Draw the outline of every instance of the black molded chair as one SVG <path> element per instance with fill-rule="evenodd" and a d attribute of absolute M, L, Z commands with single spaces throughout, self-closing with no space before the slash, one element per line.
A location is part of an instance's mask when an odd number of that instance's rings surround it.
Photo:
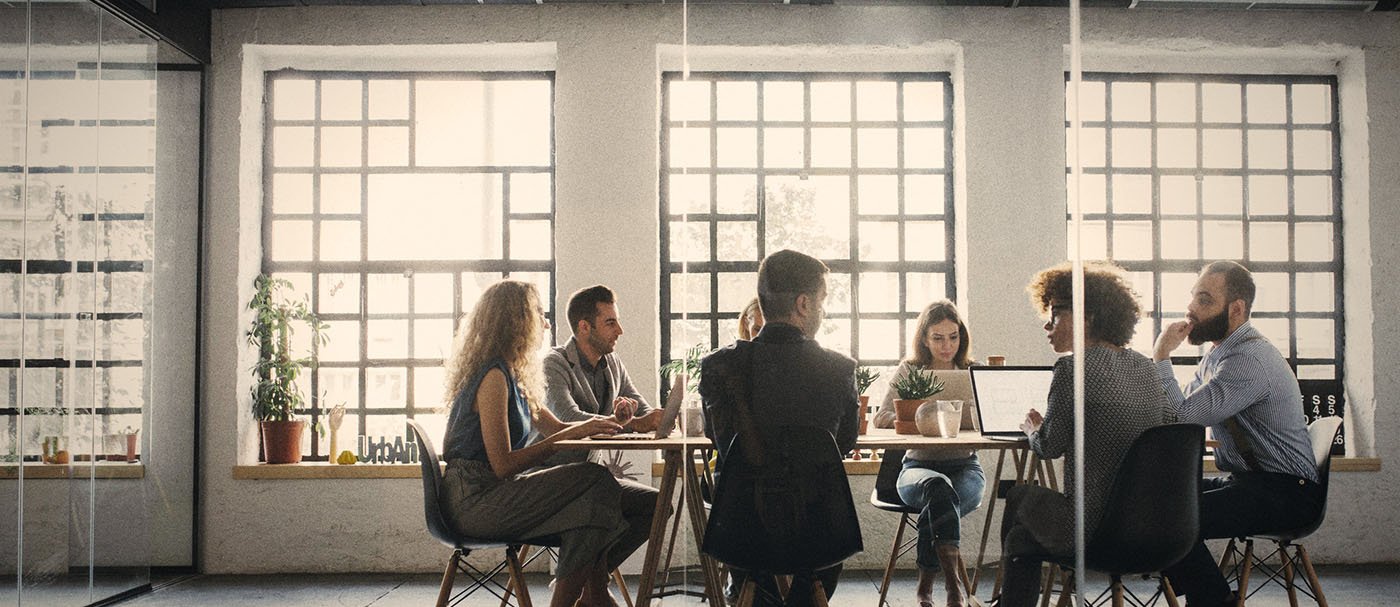
<path fill-rule="evenodd" d="M 442 478 L 438 455 L 424 430 L 416 421 L 408 420 L 408 424 L 416 436 L 419 447 L 424 491 L 424 510 L 428 531 L 436 539 L 454 550 L 442 578 L 436 606 L 442 607 L 459 602 L 466 596 L 480 589 L 486 590 L 504 602 L 508 601 L 512 592 L 517 596 L 520 607 L 532 607 L 523 573 L 523 568 L 519 555 L 521 544 L 548 546 L 553 544 L 546 540 L 533 540 L 516 544 L 470 538 L 456 532 L 447 522 L 442 513 L 440 501 Z M 505 561 L 488 571 L 481 571 L 466 560 L 473 550 L 505 548 Z M 452 593 L 455 577 L 459 572 L 470 577 L 473 582 L 455 595 Z M 495 576 L 509 568 L 510 588 L 495 581 Z"/>
<path fill-rule="evenodd" d="M 718 471 L 715 498 L 701 550 L 725 565 L 751 573 L 740 594 L 740 607 L 751 604 L 757 587 L 753 576 L 786 576 L 807 575 L 838 565 L 863 549 L 859 523 L 842 460 L 831 433 L 821 428 L 801 426 L 756 428 L 764 454 L 758 457 L 745 452 L 742 437 L 737 437 L 726 451 L 722 468 Z M 817 605 L 825 605 L 825 592 L 817 581 L 811 593 Z"/>
<path fill-rule="evenodd" d="M 1330 416 L 1317 419 L 1307 426 L 1323 500 L 1317 517 L 1302 527 L 1249 537 L 1231 539 L 1222 557 L 1220 565 L 1222 570 L 1231 572 L 1230 579 L 1237 582 L 1238 606 L 1243 607 L 1248 598 L 1270 583 L 1276 584 L 1286 589 L 1291 607 L 1298 606 L 1297 591 L 1300 590 L 1320 607 L 1328 606 L 1318 578 L 1304 546 L 1294 542 L 1315 532 L 1325 519 L 1332 447 L 1341 429 L 1342 417 Z M 1262 557 L 1254 552 L 1254 541 L 1256 537 L 1275 543 L 1274 551 Z M 1265 582 L 1250 590 L 1251 573 L 1256 568 L 1265 573 Z M 1303 587 L 1295 584 L 1295 572 L 1300 566 L 1305 575 Z M 1276 566 L 1269 564 L 1276 558 L 1280 564 Z M 1238 546 L 1241 541 L 1244 545 L 1243 553 Z"/>
<path fill-rule="evenodd" d="M 880 466 L 869 501 L 872 506 L 883 511 L 898 513 L 901 517 L 891 549 L 890 557 L 887 563 L 880 588 L 878 607 L 887 605 L 886 598 L 897 560 L 915 547 L 918 540 L 917 518 L 921 511 L 904 503 L 898 493 L 897 486 L 898 477 L 903 468 L 902 461 L 905 454 L 905 450 L 893 450 L 886 449 L 883 454 Z M 966 565 L 959 559 L 960 570 L 959 575 L 965 599 L 971 596 L 971 585 L 966 572 Z M 913 537 L 908 540 L 903 539 L 906 531 L 912 532 Z"/>
<path fill-rule="evenodd" d="M 1199 534 L 1199 493 L 1205 428 L 1195 424 L 1172 424 L 1148 429 L 1136 439 L 1121 463 L 1098 527 L 1086 544 L 1085 565 L 1089 569 L 1110 574 L 1111 586 L 1088 604 L 1098 604 L 1109 594 L 1115 606 L 1123 605 L 1126 599 L 1138 605 L 1151 604 L 1160 594 L 1173 607 L 1179 604 L 1169 582 L 1158 573 L 1183 558 L 1196 542 Z M 1155 575 L 1159 580 L 1158 590 L 1146 602 L 1124 588 L 1121 577 L 1134 574 Z M 1073 555 L 1057 555 L 1046 559 L 1068 570 L 1074 566 Z M 1059 603 L 1066 606 L 1073 589 L 1072 577 L 1066 575 L 1066 584 Z"/>

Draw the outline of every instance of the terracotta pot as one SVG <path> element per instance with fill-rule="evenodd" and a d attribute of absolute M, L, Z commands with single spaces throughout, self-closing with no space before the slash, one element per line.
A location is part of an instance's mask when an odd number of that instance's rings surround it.
<path fill-rule="evenodd" d="M 917 409 L 929 400 L 925 399 L 896 399 L 894 402 L 896 410 L 896 420 L 914 423 Z"/>
<path fill-rule="evenodd" d="M 894 427 L 896 434 L 907 435 L 916 435 L 920 434 L 919 429 L 915 422 L 911 421 L 906 421 L 896 420 L 894 423 Z"/>
<path fill-rule="evenodd" d="M 859 395 L 858 418 L 858 426 L 860 430 L 860 434 L 866 434 L 869 397 L 866 395 Z"/>
<path fill-rule="evenodd" d="M 302 457 L 301 450 L 301 439 L 305 426 L 305 421 L 265 421 L 259 422 L 261 431 L 265 461 L 270 464 L 282 464 L 299 463 Z"/>

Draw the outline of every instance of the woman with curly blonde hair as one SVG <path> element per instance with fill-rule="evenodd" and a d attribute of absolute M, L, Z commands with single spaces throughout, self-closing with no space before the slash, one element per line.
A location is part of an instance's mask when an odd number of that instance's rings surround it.
<path fill-rule="evenodd" d="M 611 473 L 601 465 L 583 462 L 526 472 L 557 452 L 556 442 L 621 430 L 615 418 L 598 418 L 567 425 L 538 403 L 544 393 L 537 353 L 548 326 L 536 287 L 526 282 L 503 280 L 488 288 L 461 327 L 447 369 L 448 398 L 451 403 L 444 445 L 445 473 L 442 507 L 449 522 L 461 533 L 478 538 L 515 542 L 554 535 L 561 543 L 552 607 L 616 605 L 607 590 L 609 572 L 636 549 L 638 544 L 620 539 L 643 534 L 632 533 L 620 510 L 621 490 Z M 529 444 L 532 429 L 544 438 Z"/>

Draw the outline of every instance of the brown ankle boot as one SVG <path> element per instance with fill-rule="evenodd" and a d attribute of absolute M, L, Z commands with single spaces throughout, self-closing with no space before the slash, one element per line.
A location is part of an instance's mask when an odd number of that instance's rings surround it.
<path fill-rule="evenodd" d="M 935 547 L 939 561 L 940 567 L 944 573 L 947 596 L 947 606 L 952 607 L 964 607 L 966 603 L 961 582 L 963 573 L 961 569 L 962 563 L 960 556 L 959 546 L 952 544 L 940 544 Z"/>

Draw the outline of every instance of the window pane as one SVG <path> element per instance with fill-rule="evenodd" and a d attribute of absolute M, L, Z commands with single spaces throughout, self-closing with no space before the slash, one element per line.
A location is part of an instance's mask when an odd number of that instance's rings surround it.
<path fill-rule="evenodd" d="M 758 207 L 758 192 L 756 175 L 719 175 L 716 179 L 717 210 L 721 213 L 733 213 L 756 214 Z"/>
<path fill-rule="evenodd" d="M 1287 149 L 1285 130 L 1250 130 L 1248 134 L 1248 161 L 1250 169 L 1282 169 L 1287 167 Z"/>
<path fill-rule="evenodd" d="M 811 130 L 812 167 L 851 167 L 851 132 L 849 128 L 815 128 Z"/>
<path fill-rule="evenodd" d="M 894 222 L 859 222 L 859 242 L 861 258 L 868 261 L 899 261 L 899 241 L 898 224 Z"/>
<path fill-rule="evenodd" d="M 753 272 L 736 273 L 732 272 L 718 273 L 719 297 L 717 301 L 718 311 L 734 314 L 735 316 L 744 309 L 753 298 L 757 297 L 757 274 Z M 704 295 L 704 300 L 708 300 L 708 291 Z"/>
<path fill-rule="evenodd" d="M 1334 151 L 1330 132 L 1318 130 L 1298 130 L 1293 133 L 1293 168 L 1305 170 L 1326 170 L 1331 168 L 1334 160 Z"/>
<path fill-rule="evenodd" d="M 677 168 L 702 168 L 710 166 L 710 130 L 706 128 L 695 128 L 674 128 L 669 131 L 669 152 L 668 161 L 671 166 Z"/>
<path fill-rule="evenodd" d="M 904 131 L 904 166 L 911 168 L 944 168 L 946 151 L 945 144 L 945 138 L 946 132 L 942 129 L 909 128 Z"/>
<path fill-rule="evenodd" d="M 947 203 L 946 177 L 942 175 L 934 175 L 917 174 L 906 175 L 904 179 L 905 213 L 938 215 L 946 213 Z"/>
<path fill-rule="evenodd" d="M 1295 84 L 1291 86 L 1293 122 L 1298 123 L 1327 124 L 1333 120 L 1332 111 L 1332 95 L 1330 87 L 1318 84 Z"/>
<path fill-rule="evenodd" d="M 800 120 L 804 119 L 804 97 L 803 82 L 763 82 L 763 111 L 764 119 L 770 121 Z"/>
<path fill-rule="evenodd" d="M 310 174 L 282 174 L 273 175 L 272 188 L 273 211 L 277 213 L 312 213 L 312 179 Z"/>
<path fill-rule="evenodd" d="M 277 79 L 272 82 L 272 117 L 277 120 L 309 120 L 315 118 L 315 82 L 307 79 Z"/>
<path fill-rule="evenodd" d="M 1156 120 L 1166 122 L 1194 122 L 1196 118 L 1196 84 L 1187 82 L 1163 82 L 1156 84 Z"/>
<path fill-rule="evenodd" d="M 1333 207 L 1332 178 L 1328 176 L 1295 176 L 1294 181 L 1294 210 L 1297 215 L 1332 215 Z"/>
<path fill-rule="evenodd" d="M 274 127 L 273 132 L 273 164 L 278 167 L 298 167 L 311 166 L 313 161 L 314 129 L 309 127 Z"/>
<path fill-rule="evenodd" d="M 1152 258 L 1152 226 L 1150 222 L 1130 221 L 1122 221 L 1113 223 L 1113 258 L 1119 260 L 1143 260 Z"/>
<path fill-rule="evenodd" d="M 1089 174 L 1082 174 L 1080 184 L 1080 199 L 1081 211 L 1086 214 L 1104 213 L 1107 209 L 1107 179 L 1105 175 Z M 1072 179 L 1072 175 L 1066 175 L 1067 182 Z"/>
<path fill-rule="evenodd" d="M 1281 273 L 1272 273 L 1258 272 L 1254 274 L 1256 289 L 1256 295 L 1253 310 L 1261 312 L 1285 312 L 1290 309 L 1289 296 L 1289 275 Z"/>
<path fill-rule="evenodd" d="M 1240 215 L 1243 211 L 1243 195 L 1244 181 L 1238 176 L 1218 176 L 1212 175 L 1204 177 L 1202 184 L 1203 194 L 1203 213 L 1217 215 Z"/>
<path fill-rule="evenodd" d="M 361 150 L 361 142 L 362 132 L 360 127 L 323 127 L 320 131 L 320 165 L 330 167 L 350 167 L 362 165 Z"/>
<path fill-rule="evenodd" d="M 1278 84 L 1247 84 L 1245 93 L 1247 118 L 1248 122 L 1257 124 L 1264 123 L 1283 123 L 1286 119 L 1286 113 L 1285 86 Z"/>
<path fill-rule="evenodd" d="M 899 189 L 897 176 L 891 175 L 863 175 L 858 177 L 858 205 L 860 214 L 894 214 L 898 212 Z"/>
<path fill-rule="evenodd" d="M 1280 175 L 1257 175 L 1249 177 L 1249 211 L 1251 215 L 1282 215 L 1287 213 L 1287 183 L 1286 178 Z"/>
<path fill-rule="evenodd" d="M 710 176 L 705 174 L 673 174 L 669 176 L 668 201 L 671 215 L 703 213 L 707 213 L 710 208 Z"/>
<path fill-rule="evenodd" d="M 716 132 L 717 166 L 721 167 L 736 168 L 757 167 L 757 130 L 753 128 L 718 128 Z M 697 162 L 693 166 L 707 166 L 709 162 Z"/>
<path fill-rule="evenodd" d="M 488 259 L 502 257 L 501 212 L 501 179 L 499 175 L 404 174 L 400 175 L 370 175 L 369 180 L 369 258 L 417 260 L 444 259 Z"/>
<path fill-rule="evenodd" d="M 937 82 L 907 82 L 903 84 L 904 89 L 903 108 L 903 119 L 907 121 L 940 121 L 945 118 L 944 109 L 944 90 L 942 84 Z"/>
<path fill-rule="evenodd" d="M 1193 214 L 1197 212 L 1197 185 L 1196 178 L 1191 176 L 1165 175 L 1160 178 L 1160 211 L 1163 215 L 1178 214 Z"/>
<path fill-rule="evenodd" d="M 717 120 L 753 120 L 757 118 L 757 84 L 753 82 L 717 82 L 715 86 L 717 101 Z"/>
<path fill-rule="evenodd" d="M 1150 89 L 1151 84 L 1144 82 L 1114 82 L 1111 87 L 1112 113 L 1112 121 L 1146 121 L 1150 119 L 1151 104 Z"/>
<path fill-rule="evenodd" d="M 802 251 L 817 258 L 840 258 L 848 255 L 849 225 L 849 186 L 845 177 L 813 177 L 805 180 L 789 177 L 775 177 L 768 179 L 765 197 L 767 214 L 765 225 L 766 250 L 773 251 L 789 248 Z"/>
<path fill-rule="evenodd" d="M 364 97 L 363 88 L 363 82 L 359 80 L 322 80 L 321 85 L 321 95 L 320 120 L 359 120 L 362 116 L 361 110 Z"/>
<path fill-rule="evenodd" d="M 369 119 L 406 119 L 408 115 L 408 92 L 409 88 L 407 80 L 371 80 L 369 84 Z"/>
<path fill-rule="evenodd" d="M 1147 167 L 1151 165 L 1151 131 L 1147 129 L 1118 128 L 1112 130 L 1112 164 L 1117 167 Z"/>
<path fill-rule="evenodd" d="M 1146 175 L 1119 174 L 1112 177 L 1113 213 L 1142 214 L 1150 213 L 1152 209 L 1152 200 L 1151 177 Z"/>
<path fill-rule="evenodd" d="M 1205 129 L 1202 134 L 1203 167 L 1230 169 L 1242 167 L 1242 138 L 1241 131 L 1234 129 Z"/>
<path fill-rule="evenodd" d="M 409 129 L 405 127 L 370 127 L 368 140 L 369 166 L 406 166 L 409 162 Z"/>
<path fill-rule="evenodd" d="M 909 261 L 942 261 L 947 258 L 946 245 L 946 234 L 944 222 L 909 221 L 904 224 L 906 230 L 904 242 L 905 246 L 904 258 Z"/>
<path fill-rule="evenodd" d="M 717 243 L 716 247 L 717 259 L 724 261 L 736 261 L 757 258 L 758 252 L 757 222 L 719 222 L 716 229 Z"/>
<path fill-rule="evenodd" d="M 417 313 L 451 313 L 453 309 L 452 284 L 452 276 L 448 274 L 413 274 L 414 292 L 413 311 Z M 451 335 L 451 326 L 447 333 Z"/>
<path fill-rule="evenodd" d="M 1242 98 L 1240 85 L 1227 83 L 1202 83 L 1202 119 L 1206 122 L 1216 122 L 1237 123 L 1241 121 Z"/>
<path fill-rule="evenodd" d="M 1207 259 L 1241 259 L 1244 255 L 1243 230 L 1243 223 L 1238 221 L 1206 221 L 1203 225 L 1204 251 L 1203 256 Z"/>
<path fill-rule="evenodd" d="M 811 84 L 812 121 L 830 121 L 847 122 L 851 120 L 851 82 L 815 82 Z"/>
<path fill-rule="evenodd" d="M 905 311 L 917 314 L 929 303 L 947 298 L 946 287 L 946 275 L 939 273 L 907 273 L 906 278 L 906 290 Z"/>
<path fill-rule="evenodd" d="M 1287 224 L 1279 222 L 1251 222 L 1250 227 L 1250 247 L 1249 258 L 1256 261 L 1287 261 L 1289 257 L 1288 244 L 1289 242 Z"/>
<path fill-rule="evenodd" d="M 1295 257 L 1296 261 L 1313 262 L 1333 261 L 1334 255 L 1333 225 L 1329 223 L 1308 222 L 1295 224 L 1294 228 L 1295 242 Z"/>
<path fill-rule="evenodd" d="M 860 281 L 860 312 L 894 312 L 899 311 L 900 302 L 899 295 L 899 275 L 895 273 L 881 272 L 866 272 L 859 275 Z"/>
<path fill-rule="evenodd" d="M 1157 133 L 1157 165 L 1161 167 L 1196 167 L 1196 131 L 1192 129 L 1160 129 Z"/>
<path fill-rule="evenodd" d="M 670 80 L 669 84 L 668 107 L 668 119 L 672 121 L 709 120 L 710 100 L 710 82 L 697 80 Z"/>
<path fill-rule="evenodd" d="M 1332 312 L 1335 308 L 1335 299 L 1336 295 L 1333 275 L 1328 273 L 1298 273 L 1296 277 L 1297 290 L 1296 294 L 1297 310 L 1301 312 Z"/>
<path fill-rule="evenodd" d="M 859 358 L 865 360 L 894 360 L 899 358 L 902 338 L 899 331 L 899 320 L 871 319 L 861 319 L 860 324 L 860 343 Z"/>
<path fill-rule="evenodd" d="M 669 223 L 670 239 L 670 261 L 703 261 L 709 259 L 709 224 L 701 222 L 674 222 Z"/>
<path fill-rule="evenodd" d="M 408 279 L 400 274 L 369 274 L 368 279 L 368 285 L 367 308 L 370 315 L 393 314 L 403 314 L 409 311 L 408 298 L 409 300 Z"/>
<path fill-rule="evenodd" d="M 413 322 L 413 328 L 414 342 L 412 355 L 417 358 L 440 359 L 448 358 L 451 354 L 452 336 L 452 321 L 448 319 L 420 319 Z"/>
<path fill-rule="evenodd" d="M 551 175 L 544 173 L 517 173 L 511 175 L 509 185 L 509 210 L 513 213 L 546 213 L 551 211 L 553 203 L 552 180 Z"/>
<path fill-rule="evenodd" d="M 361 197 L 361 176 L 356 174 L 325 174 L 320 176 L 320 213 L 360 213 L 362 208 Z"/>
<path fill-rule="evenodd" d="M 510 228 L 511 243 L 510 248 L 510 255 L 513 259 L 522 260 L 547 260 L 553 258 L 553 245 L 550 221 L 533 221 L 510 221 Z"/>
<path fill-rule="evenodd" d="M 898 119 L 896 109 L 896 82 L 878 82 L 866 81 L 856 83 L 857 110 L 856 115 L 859 121 L 889 121 Z"/>
<path fill-rule="evenodd" d="M 696 312 L 709 312 L 711 275 L 707 273 L 671 273 L 670 291 L 671 301 L 670 308 L 673 313 Z"/>
<path fill-rule="evenodd" d="M 764 166 L 768 168 L 802 168 L 805 162 L 803 130 L 794 128 L 767 128 L 762 131 L 764 150 Z"/>
<path fill-rule="evenodd" d="M 1159 224 L 1161 228 L 1161 256 L 1165 259 L 1198 259 L 1197 236 L 1197 223 L 1193 221 L 1163 221 Z"/>
<path fill-rule="evenodd" d="M 323 261 L 358 261 L 361 257 L 361 236 L 360 221 L 322 221 L 319 259 Z"/>
<path fill-rule="evenodd" d="M 885 128 L 864 128 L 858 130 L 857 138 L 858 142 L 857 159 L 859 167 L 866 168 L 895 168 L 898 164 L 897 130 Z"/>
<path fill-rule="evenodd" d="M 360 309 L 361 294 L 360 289 L 360 274 L 341 274 L 325 273 L 319 275 L 318 280 L 320 288 L 317 303 L 317 310 L 321 313 L 358 313 Z"/>

